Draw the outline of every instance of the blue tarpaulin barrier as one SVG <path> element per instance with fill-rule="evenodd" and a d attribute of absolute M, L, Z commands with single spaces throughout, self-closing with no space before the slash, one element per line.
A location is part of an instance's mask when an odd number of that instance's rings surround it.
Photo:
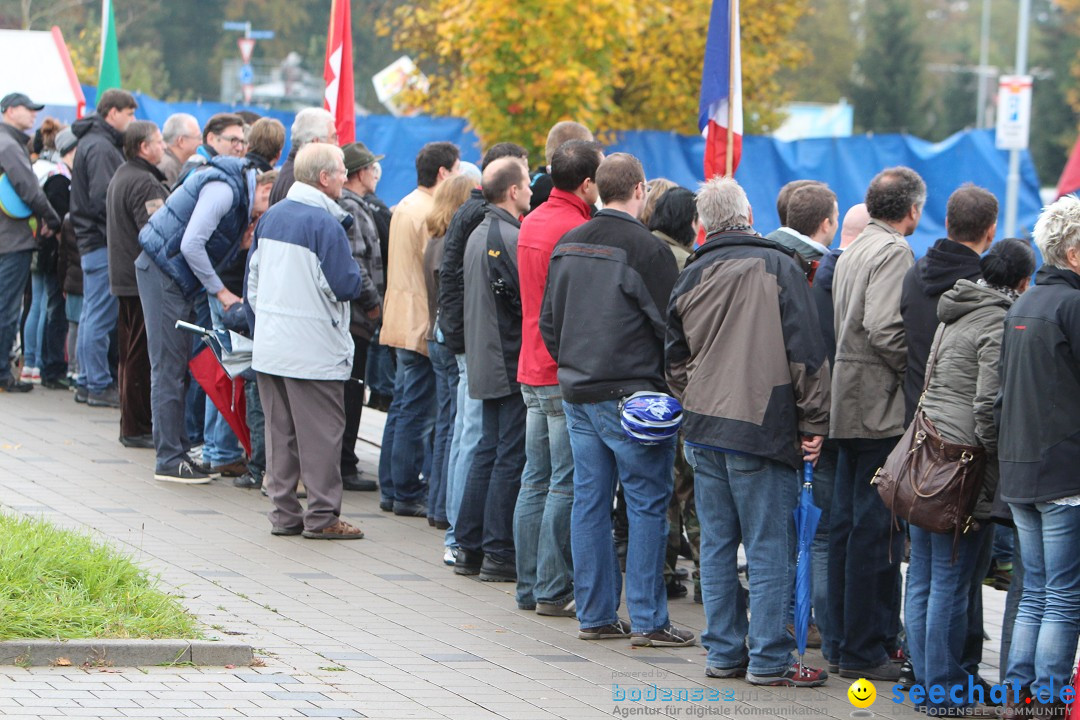
<path fill-rule="evenodd" d="M 852 205 L 862 201 L 867 184 L 878 171 L 891 166 L 906 165 L 917 171 L 927 183 L 928 196 L 921 225 L 910 240 L 917 255 L 922 255 L 934 240 L 945 235 L 945 210 L 948 196 L 964 182 L 972 182 L 994 192 L 1001 204 L 998 238 L 1002 237 L 1008 153 L 995 149 L 993 130 L 964 131 L 936 144 L 906 135 L 885 135 L 811 139 L 787 142 L 760 136 L 744 136 L 743 160 L 735 176 L 747 193 L 754 211 L 755 227 L 765 234 L 779 225 L 774 202 L 780 186 L 792 180 L 806 178 L 824 181 L 837 193 L 841 215 Z M 463 119 L 430 117 L 395 118 L 384 114 L 357 118 L 357 137 L 376 153 L 386 154 L 378 195 L 392 206 L 415 187 L 415 155 L 425 143 L 444 139 L 460 145 L 463 159 L 478 163 L 481 155 L 480 142 Z M 630 131 L 618 133 L 607 152 L 628 152 L 640 158 L 648 178 L 665 177 L 693 190 L 703 179 L 704 138 L 657 131 Z M 139 93 L 137 117 L 162 125 L 168 116 L 177 112 L 191 113 L 202 125 L 212 114 L 245 109 L 281 120 L 288 131 L 295 113 L 264 108 L 205 102 L 167 103 Z M 1028 152 L 1022 154 L 1018 222 L 1021 234 L 1029 234 L 1041 207 L 1038 178 Z M 51 115 L 71 122 L 75 108 L 47 108 L 40 116 Z M 88 109 L 96 103 L 96 87 L 84 86 Z M 533 167 L 542 161 L 533 157 Z"/>

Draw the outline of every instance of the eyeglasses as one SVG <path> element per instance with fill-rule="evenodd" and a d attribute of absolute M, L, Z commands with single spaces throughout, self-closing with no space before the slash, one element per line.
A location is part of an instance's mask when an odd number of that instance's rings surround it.
<path fill-rule="evenodd" d="M 247 145 L 247 141 L 242 137 L 220 136 L 223 141 L 226 141 L 236 146 L 243 146 Z"/>

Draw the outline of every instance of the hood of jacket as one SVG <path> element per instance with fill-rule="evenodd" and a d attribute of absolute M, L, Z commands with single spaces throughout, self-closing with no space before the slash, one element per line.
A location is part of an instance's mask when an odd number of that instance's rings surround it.
<path fill-rule="evenodd" d="M 980 257 L 967 247 L 947 238 L 941 238 L 928 250 L 923 260 L 917 264 L 916 280 L 926 294 L 931 296 L 938 295 L 953 287 L 958 279 L 976 280 L 981 276 Z"/>
<path fill-rule="evenodd" d="M 938 304 L 938 316 L 940 321 L 947 324 L 952 324 L 970 313 L 984 308 L 1001 307 L 1007 310 L 1012 305 L 1014 301 L 1011 297 L 993 288 L 965 279 L 959 279 L 954 287 L 944 293 L 941 297 Z"/>
<path fill-rule="evenodd" d="M 123 147 L 123 134 L 110 125 L 100 116 L 96 114 L 93 114 L 75 121 L 71 127 L 73 134 L 80 139 L 94 131 L 107 137 L 109 141 L 119 148 Z"/>
<path fill-rule="evenodd" d="M 1045 265 L 1036 273 L 1035 284 L 1040 286 L 1051 285 L 1066 285 L 1075 289 L 1080 289 L 1080 275 L 1070 270 L 1062 269 Z"/>

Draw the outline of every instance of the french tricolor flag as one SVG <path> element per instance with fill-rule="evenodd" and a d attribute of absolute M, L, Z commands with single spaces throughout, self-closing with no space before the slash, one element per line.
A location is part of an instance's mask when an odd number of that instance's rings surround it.
<path fill-rule="evenodd" d="M 699 128 L 706 139 L 704 167 L 706 181 L 718 175 L 733 175 L 740 161 L 743 129 L 741 65 L 740 49 L 739 0 L 713 0 L 703 66 L 699 111 Z"/>

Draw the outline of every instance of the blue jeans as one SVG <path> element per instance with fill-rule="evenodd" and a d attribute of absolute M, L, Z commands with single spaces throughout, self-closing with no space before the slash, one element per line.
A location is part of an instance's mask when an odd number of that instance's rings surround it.
<path fill-rule="evenodd" d="M 10 354 L 19 326 L 23 295 L 30 270 L 32 250 L 0 254 L 0 383 L 6 383 L 10 375 Z"/>
<path fill-rule="evenodd" d="M 992 528 L 985 526 L 962 535 L 957 541 L 955 562 L 953 559 L 953 533 L 933 533 L 910 524 L 909 531 L 911 546 L 905 604 L 906 637 L 912 664 L 917 681 L 925 687 L 940 685 L 947 689 L 954 685 L 966 685 L 968 673 L 963 666 L 963 656 L 968 627 L 969 588 L 976 570 L 978 557 L 985 538 Z M 926 702 L 928 708 L 943 709 L 965 707 L 967 700 L 958 703 L 946 696 L 942 703 Z"/>
<path fill-rule="evenodd" d="M 570 538 L 570 521 L 573 503 L 573 476 L 574 464 L 559 385 L 537 386 L 521 385 L 521 392 L 526 405 L 525 448 L 526 457 L 514 518 L 514 535 L 517 554 L 517 604 L 525 608 L 540 603 L 564 605 L 573 597 L 573 562 Z"/>
<path fill-rule="evenodd" d="M 473 552 L 483 551 L 485 555 L 509 562 L 516 562 L 513 529 L 514 510 L 520 487 L 520 480 L 525 461 L 525 405 L 519 392 L 499 398 L 483 400 L 482 436 L 468 474 L 455 528 L 458 545 L 463 549 Z"/>
<path fill-rule="evenodd" d="M 84 293 L 77 352 L 82 383 L 91 393 L 100 393 L 113 383 L 109 359 L 110 335 L 115 331 L 118 317 L 118 301 L 110 292 L 108 272 L 108 249 L 103 247 L 91 251 L 81 257 Z"/>
<path fill-rule="evenodd" d="M 1013 559 L 1014 548 L 1013 539 L 1013 532 L 1012 528 L 1002 525 L 994 524 L 993 536 L 992 556 L 993 560 L 999 564 L 1004 563 L 1011 563 Z"/>
<path fill-rule="evenodd" d="M 30 275 L 31 285 L 31 302 L 23 328 L 23 363 L 25 368 L 41 368 L 42 348 L 46 319 L 44 310 L 47 302 L 45 295 L 45 277 L 42 272 L 32 271 Z"/>
<path fill-rule="evenodd" d="M 379 481 L 382 500 L 406 504 L 422 503 L 426 498 L 424 467 L 430 467 L 431 437 L 435 422 L 435 377 L 431 362 L 425 355 L 412 351 L 397 348 L 397 372 L 394 389 L 394 397 L 388 412 L 382 443 L 379 465 Z"/>
<path fill-rule="evenodd" d="M 1009 683 L 1031 688 L 1033 693 L 1053 683 L 1053 693 L 1070 682 L 1080 626 L 1080 534 L 1080 507 L 1062 506 L 1049 503 L 1021 504 L 1010 503 L 1019 538 L 1020 550 L 1024 565 L 1023 592 L 1014 623 L 1006 676 Z"/>
<path fill-rule="evenodd" d="M 708 652 L 707 666 L 729 669 L 748 663 L 749 672 L 759 675 L 775 675 L 785 672 L 793 662 L 794 639 L 785 630 L 793 594 L 796 539 L 793 516 L 801 486 L 799 473 L 787 465 L 756 455 L 720 452 L 686 444 L 685 457 L 695 471 L 695 502 L 701 529 L 700 567 L 702 595 L 708 625 L 701 639 Z M 751 571 L 749 577 L 750 622 L 742 605 L 737 566 L 737 548 L 742 542 Z"/>
<path fill-rule="evenodd" d="M 395 374 L 394 349 L 380 344 L 379 340 L 381 326 L 375 330 L 368 348 L 365 383 L 371 392 L 387 396 L 393 395 L 394 390 Z"/>
<path fill-rule="evenodd" d="M 205 403 L 203 431 L 204 441 L 202 460 L 213 468 L 244 460 L 244 451 L 235 434 L 221 413 L 208 397 Z M 207 295 L 207 299 L 212 326 L 215 330 L 223 329 L 222 320 L 223 307 L 217 298 Z"/>
<path fill-rule="evenodd" d="M 626 566 L 626 595 L 631 625 L 634 632 L 648 633 L 670 626 L 663 575 L 668 529 L 666 513 L 673 486 L 675 439 L 650 446 L 641 444 L 627 436 L 621 427 L 617 400 L 586 404 L 563 401 L 574 461 L 574 497 L 571 518 L 575 597 L 579 622 L 582 630 L 617 623 L 622 581 L 612 531 L 612 512 L 616 481 L 624 488 L 630 529 Z"/>
<path fill-rule="evenodd" d="M 454 547 L 458 545 L 455 531 L 466 482 L 482 433 L 482 418 L 483 406 L 482 401 L 471 398 L 468 391 L 466 356 L 462 353 L 454 355 L 458 370 L 458 381 L 454 429 L 450 449 L 446 497 L 446 514 L 450 527 L 445 534 L 445 547 Z"/>
<path fill-rule="evenodd" d="M 903 556 L 903 530 L 890 532 L 892 518 L 870 480 L 897 442 L 898 438 L 841 440 L 829 523 L 830 527 L 828 567 L 828 636 L 823 643 L 823 654 L 830 663 L 838 663 L 842 669 L 858 670 L 875 667 L 889 661 L 889 652 L 895 648 L 900 602 L 900 561 Z"/>
<path fill-rule="evenodd" d="M 429 482 L 428 514 L 436 520 L 444 522 L 447 518 L 447 481 L 450 463 L 450 448 L 455 423 L 458 377 L 458 367 L 453 353 L 443 344 L 436 341 L 429 341 L 428 346 L 436 383 L 436 412 L 435 431 Z"/>

